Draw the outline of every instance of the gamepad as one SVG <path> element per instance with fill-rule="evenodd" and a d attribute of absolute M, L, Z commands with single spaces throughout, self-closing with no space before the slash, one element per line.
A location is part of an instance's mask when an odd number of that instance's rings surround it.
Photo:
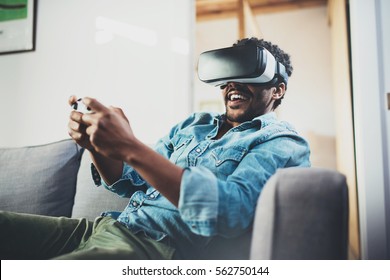
<path fill-rule="evenodd" d="M 80 98 L 70 106 L 74 109 L 74 110 L 80 112 L 84 114 L 87 113 L 92 113 L 91 109 L 85 105 L 82 101 L 82 98 Z"/>

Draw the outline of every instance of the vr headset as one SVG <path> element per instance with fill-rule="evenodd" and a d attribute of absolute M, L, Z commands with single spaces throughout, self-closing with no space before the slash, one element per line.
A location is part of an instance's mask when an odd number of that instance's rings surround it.
<path fill-rule="evenodd" d="M 287 87 L 288 75 L 284 65 L 276 61 L 275 57 L 266 49 L 255 44 L 249 44 L 242 46 L 230 47 L 208 51 L 201 54 L 198 61 L 198 76 L 201 81 L 216 86 L 224 86 L 229 82 L 233 82 L 257 84 L 273 84 L 277 82 L 284 82 Z"/>

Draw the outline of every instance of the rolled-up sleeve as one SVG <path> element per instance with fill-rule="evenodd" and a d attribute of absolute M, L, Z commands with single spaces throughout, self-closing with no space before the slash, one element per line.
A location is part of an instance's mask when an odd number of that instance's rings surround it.
<path fill-rule="evenodd" d="M 146 182 L 130 165 L 124 164 L 122 172 L 122 178 L 117 181 L 111 185 L 109 185 L 102 179 L 102 185 L 108 190 L 117 194 L 122 197 L 130 197 L 135 192 L 139 190 L 144 190 L 150 186 Z"/>
<path fill-rule="evenodd" d="M 131 197 L 133 193 L 139 190 L 143 190 L 144 191 L 148 188 L 153 187 L 145 181 L 133 167 L 125 163 L 124 162 L 121 178 L 113 184 L 109 185 L 102 179 L 102 184 L 106 189 L 119 195 L 123 197 Z M 155 146 L 154 150 L 168 159 L 173 150 L 169 146 L 169 142 L 170 136 L 168 135 L 159 140 Z M 173 134 L 176 128 L 173 128 L 171 134 Z"/>
<path fill-rule="evenodd" d="M 254 162 L 250 165 L 246 164 L 251 160 L 247 158 L 240 163 L 240 167 L 235 170 L 226 180 L 219 179 L 210 171 L 203 167 L 197 167 L 187 168 L 183 174 L 181 185 L 179 204 L 178 207 L 182 218 L 189 226 L 194 233 L 204 236 L 213 236 L 218 235 L 226 237 L 234 237 L 243 233 L 250 225 L 253 219 L 256 203 L 264 182 L 270 175 L 259 165 L 255 167 Z"/>
<path fill-rule="evenodd" d="M 252 224 L 258 198 L 263 187 L 267 181 L 278 168 L 293 166 L 310 166 L 308 149 L 307 144 L 287 137 L 264 143 L 247 153 L 234 171 L 224 179 L 219 178 L 209 170 L 200 166 L 192 167 L 185 169 L 181 183 L 180 197 L 178 207 L 182 218 L 194 233 L 205 236 L 211 236 L 218 235 L 226 237 L 235 237 L 249 229 Z M 294 158 L 299 159 L 295 162 Z"/>
<path fill-rule="evenodd" d="M 191 167 L 184 170 L 181 182 L 181 189 L 178 207 L 182 218 L 190 227 L 193 232 L 205 236 L 211 236 L 216 234 L 216 230 L 218 211 L 218 181 L 214 174 L 206 168 L 202 167 Z"/>

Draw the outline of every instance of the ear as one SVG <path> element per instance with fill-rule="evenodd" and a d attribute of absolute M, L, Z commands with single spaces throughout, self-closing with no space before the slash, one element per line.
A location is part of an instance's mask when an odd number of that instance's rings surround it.
<path fill-rule="evenodd" d="M 275 88 L 275 89 L 272 94 L 272 96 L 274 100 L 278 100 L 283 98 L 286 90 L 286 86 L 285 83 L 279 83 Z"/>

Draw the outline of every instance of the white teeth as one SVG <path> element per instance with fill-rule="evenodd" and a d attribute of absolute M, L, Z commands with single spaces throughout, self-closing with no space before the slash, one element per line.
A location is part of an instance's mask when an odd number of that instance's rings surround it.
<path fill-rule="evenodd" d="M 238 94 L 233 94 L 229 96 L 229 100 L 232 100 L 230 101 L 241 99 L 241 100 L 245 100 L 247 99 L 243 96 Z"/>

